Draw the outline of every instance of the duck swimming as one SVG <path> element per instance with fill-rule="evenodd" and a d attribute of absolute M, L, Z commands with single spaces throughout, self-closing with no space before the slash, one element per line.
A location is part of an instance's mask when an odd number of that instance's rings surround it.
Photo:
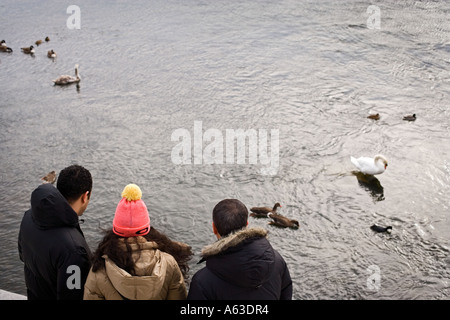
<path fill-rule="evenodd" d="M 267 207 L 253 207 L 249 210 L 252 212 L 249 216 L 261 218 L 264 217 L 268 217 L 268 213 L 276 213 L 277 207 L 282 207 L 279 202 L 275 203 L 275 204 L 273 208 Z"/>
<path fill-rule="evenodd" d="M 44 182 L 42 183 L 49 183 L 53 184 L 56 180 L 56 172 L 54 171 L 49 172 L 46 176 L 45 176 L 40 179 Z"/>
<path fill-rule="evenodd" d="M 42 44 L 43 41 L 42 40 L 38 40 L 34 43 L 38 46 L 41 44 Z"/>
<path fill-rule="evenodd" d="M 351 161 L 362 173 L 370 175 L 375 175 L 383 173 L 386 169 L 388 165 L 388 163 L 386 159 L 383 155 L 377 155 L 373 158 L 367 157 L 360 157 L 358 158 L 350 157 Z"/>
<path fill-rule="evenodd" d="M 403 120 L 408 121 L 415 121 L 416 119 L 416 114 L 412 114 L 414 115 L 408 115 L 403 117 Z"/>
<path fill-rule="evenodd" d="M 0 52 L 6 52 L 10 53 L 14 51 L 10 48 L 6 46 L 0 45 Z"/>
<path fill-rule="evenodd" d="M 56 85 L 65 85 L 73 83 L 77 83 L 80 82 L 81 79 L 79 75 L 78 68 L 78 64 L 76 64 L 75 67 L 75 77 L 73 76 L 67 75 L 63 75 L 54 80 L 52 80 L 55 84 Z"/>
<path fill-rule="evenodd" d="M 56 54 L 53 49 L 49 51 L 48 52 L 47 54 L 48 58 L 56 58 Z"/>
<path fill-rule="evenodd" d="M 379 120 L 380 118 L 380 116 L 378 112 L 377 114 L 373 114 L 368 116 L 367 118 L 374 120 Z"/>
<path fill-rule="evenodd" d="M 266 215 L 272 219 L 272 220 L 269 224 L 285 228 L 287 227 L 296 229 L 299 228 L 299 222 L 296 220 L 290 219 L 281 215 L 277 213 L 276 213 L 271 212 Z"/>
<path fill-rule="evenodd" d="M 49 42 L 50 40 L 51 39 L 47 36 L 45 39 L 46 42 Z"/>
<path fill-rule="evenodd" d="M 373 231 L 381 233 L 382 232 L 390 233 L 392 230 L 392 226 L 384 227 L 379 226 L 374 224 L 370 227 Z"/>
<path fill-rule="evenodd" d="M 26 54 L 34 54 L 35 52 L 34 47 L 31 45 L 32 46 L 28 47 L 21 48 L 22 52 Z"/>
<path fill-rule="evenodd" d="M 0 46 L 7 47 L 5 40 L 1 40 L 0 42 Z"/>

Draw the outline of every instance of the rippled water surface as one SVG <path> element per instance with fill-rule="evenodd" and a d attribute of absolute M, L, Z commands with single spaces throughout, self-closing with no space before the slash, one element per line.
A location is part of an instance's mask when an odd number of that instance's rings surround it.
<path fill-rule="evenodd" d="M 372 2 L 360 1 L 79 1 L 81 30 L 67 28 L 67 5 L 57 1 L 4 1 L 0 4 L 1 36 L 14 51 L 10 54 L 0 52 L 0 243 L 0 288 L 25 294 L 22 267 L 17 250 L 17 236 L 22 215 L 29 207 L 30 194 L 45 173 L 78 163 L 91 170 L 95 186 L 82 228 L 92 249 L 101 238 L 99 227 L 109 227 L 123 187 L 132 181 L 140 186 L 150 213 L 152 225 L 177 240 L 191 244 L 195 253 L 191 266 L 191 275 L 203 265 L 197 265 L 201 248 L 214 241 L 210 215 L 215 204 L 225 198 L 238 198 L 249 207 L 282 203 L 281 214 L 300 220 L 299 230 L 273 228 L 266 220 L 249 218 L 249 225 L 267 227 L 271 243 L 287 261 L 294 284 L 294 299 L 449 299 L 450 115 L 450 3 L 446 1 L 378 1 L 380 29 L 373 28 L 374 11 L 367 11 Z M 275 175 L 261 174 L 265 165 L 235 162 L 219 164 L 175 164 L 171 153 L 179 141 L 172 141 L 172 132 L 181 128 L 195 140 L 194 123 L 201 123 L 203 133 L 210 129 L 226 138 L 227 129 L 260 130 L 279 130 L 279 166 Z M 353 174 L 350 156 L 372 156 L 383 153 L 390 161 L 387 171 L 368 184 Z M 55 87 L 51 80 L 62 74 L 73 74 L 74 64 L 80 64 L 81 86 Z M 19 51 L 48 35 L 51 41 L 36 48 L 34 58 Z M 376 234 L 369 228 L 374 223 L 393 226 L 392 234 Z M 53 48 L 59 56 L 53 62 L 45 54 Z M 404 115 L 416 113 L 416 122 L 402 121 Z M 378 122 L 365 118 L 372 113 L 380 113 Z"/>

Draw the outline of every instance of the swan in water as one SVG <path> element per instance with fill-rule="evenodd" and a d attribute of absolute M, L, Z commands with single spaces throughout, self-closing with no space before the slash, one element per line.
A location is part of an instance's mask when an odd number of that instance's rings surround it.
<path fill-rule="evenodd" d="M 73 76 L 67 75 L 63 75 L 52 81 L 56 84 L 54 85 L 63 85 L 80 82 L 81 79 L 79 75 L 78 68 L 78 64 L 76 64 L 75 67 L 75 77 Z"/>
<path fill-rule="evenodd" d="M 355 158 L 351 155 L 351 161 L 361 172 L 365 174 L 372 175 L 382 174 L 386 169 L 388 165 L 388 163 L 386 159 L 383 155 L 377 155 L 373 158 L 367 157 L 363 157 Z"/>

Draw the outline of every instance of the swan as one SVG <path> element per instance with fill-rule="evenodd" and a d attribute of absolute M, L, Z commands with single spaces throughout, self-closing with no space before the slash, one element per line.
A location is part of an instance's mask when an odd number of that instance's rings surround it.
<path fill-rule="evenodd" d="M 54 80 L 52 80 L 55 84 L 56 85 L 63 85 L 80 82 L 81 79 L 79 75 L 78 68 L 78 64 L 76 64 L 75 67 L 75 77 L 73 76 L 67 75 L 63 75 Z"/>
<path fill-rule="evenodd" d="M 370 175 L 375 175 L 383 173 L 386 169 L 388 165 L 388 163 L 386 159 L 383 155 L 377 155 L 373 158 L 367 157 L 361 157 L 357 158 L 357 159 L 352 156 L 350 157 L 351 161 L 362 173 Z"/>
<path fill-rule="evenodd" d="M 252 207 L 250 210 L 252 213 L 249 215 L 253 217 L 259 217 L 257 218 L 264 217 L 268 217 L 268 213 L 276 213 L 277 208 L 282 206 L 280 204 L 280 203 L 276 202 L 273 208 L 265 207 Z"/>
<path fill-rule="evenodd" d="M 21 48 L 22 52 L 26 53 L 27 54 L 34 54 L 35 52 L 34 47 L 31 45 L 32 46 L 28 47 Z"/>
<path fill-rule="evenodd" d="M 48 52 L 47 56 L 50 58 L 56 58 L 56 54 L 53 49 L 49 51 Z"/>

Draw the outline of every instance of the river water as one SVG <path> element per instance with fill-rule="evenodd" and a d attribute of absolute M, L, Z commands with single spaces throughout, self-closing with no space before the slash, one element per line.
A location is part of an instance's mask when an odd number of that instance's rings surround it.
<path fill-rule="evenodd" d="M 266 219 L 249 218 L 249 226 L 267 227 L 271 243 L 286 259 L 293 281 L 293 299 L 448 299 L 450 294 L 449 220 L 450 194 L 450 22 L 450 1 L 235 1 L 162 0 L 158 1 L 76 1 L 79 11 L 67 11 L 69 5 L 56 1 L 29 1 L 3 0 L 0 5 L 1 36 L 15 52 L 0 54 L 0 289 L 25 294 L 22 264 L 17 255 L 17 237 L 21 218 L 29 206 L 30 195 L 44 174 L 78 162 L 90 170 L 94 180 L 93 194 L 82 225 L 88 244 L 94 249 L 101 237 L 100 228 L 109 228 L 123 187 L 130 182 L 140 185 L 154 226 L 175 239 L 190 244 L 196 254 L 191 263 L 191 275 L 204 265 L 196 265 L 202 247 L 214 241 L 210 215 L 215 204 L 225 198 L 238 198 L 249 207 L 281 203 L 280 213 L 300 221 L 299 230 L 274 228 Z M 383 153 L 390 163 L 386 171 L 368 184 L 354 175 L 350 156 L 371 156 Z M 256 142 L 250 138 L 244 164 L 236 159 L 243 150 L 227 144 L 227 133 L 240 129 L 258 136 L 265 149 L 260 149 L 251 163 L 250 149 Z M 62 74 L 73 74 L 75 64 L 79 64 L 80 86 L 55 87 L 51 80 Z M 48 36 L 51 41 L 38 46 L 33 57 L 19 51 Z M 378 234 L 369 229 L 373 223 L 394 227 L 391 234 Z M 416 122 L 402 121 L 404 115 L 416 113 Z M 54 61 L 45 55 L 52 48 L 58 55 Z M 370 113 L 380 113 L 379 121 L 367 119 Z M 226 156 L 226 150 L 234 150 L 236 158 Z M 272 158 L 264 163 L 263 151 Z"/>

